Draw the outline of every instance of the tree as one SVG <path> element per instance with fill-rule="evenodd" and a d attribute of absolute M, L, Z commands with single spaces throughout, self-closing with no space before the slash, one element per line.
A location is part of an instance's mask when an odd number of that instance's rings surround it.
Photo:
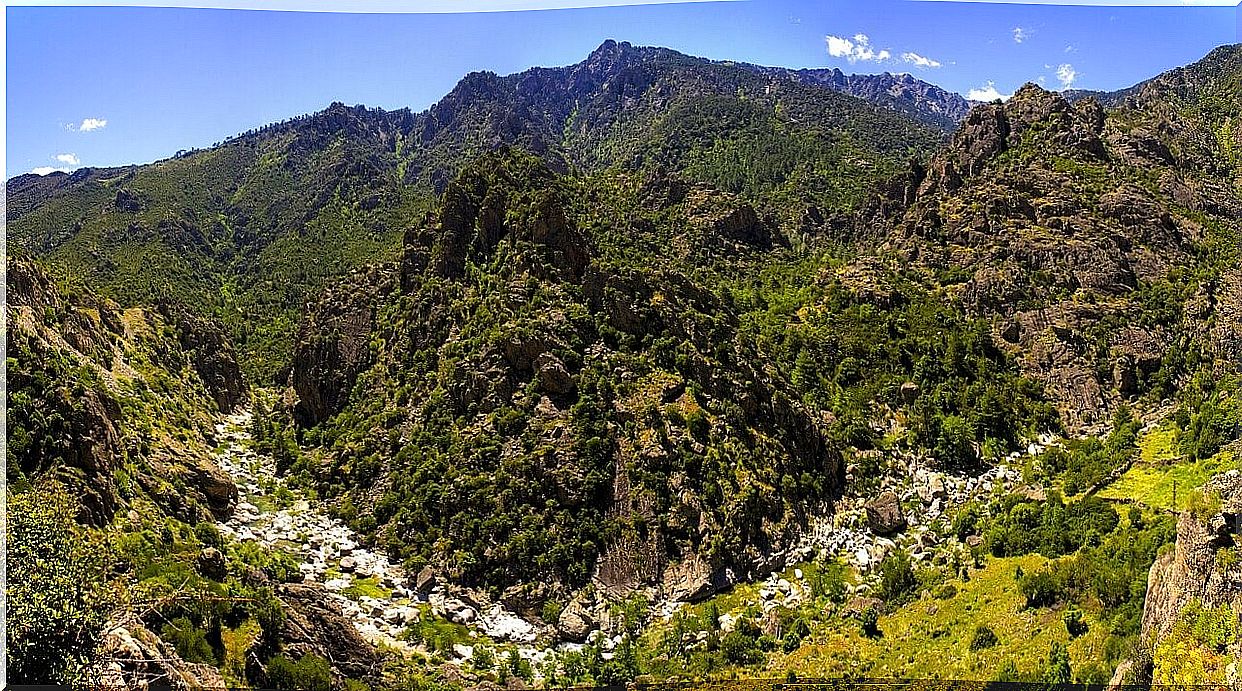
<path fill-rule="evenodd" d="M 1043 681 L 1051 685 L 1063 685 L 1072 683 L 1073 679 L 1069 653 L 1065 646 L 1059 642 L 1052 642 L 1045 671 Z"/>
<path fill-rule="evenodd" d="M 108 558 L 97 538 L 71 520 L 75 510 L 72 498 L 57 484 L 8 496 L 7 553 L 7 624 L 8 678 L 11 684 L 67 684 L 73 682 L 99 641 L 108 615 L 116 603 L 106 588 Z"/>

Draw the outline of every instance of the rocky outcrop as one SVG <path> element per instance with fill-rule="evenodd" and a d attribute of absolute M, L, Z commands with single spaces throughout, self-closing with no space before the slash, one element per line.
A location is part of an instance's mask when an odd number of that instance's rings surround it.
<path fill-rule="evenodd" d="M 1227 566 L 1221 561 L 1226 555 L 1221 551 L 1235 548 L 1242 544 L 1239 538 L 1242 521 L 1242 474 L 1235 470 L 1214 477 L 1201 491 L 1212 501 L 1219 499 L 1219 510 L 1210 515 L 1200 515 L 1187 511 L 1179 515 L 1175 548 L 1161 555 L 1150 569 L 1142 626 L 1144 641 L 1154 642 L 1167 632 L 1187 605 L 1194 599 L 1208 607 L 1242 602 L 1242 573 L 1236 568 Z"/>
<path fill-rule="evenodd" d="M 190 353 L 194 368 L 213 397 L 220 412 L 229 413 L 242 404 L 247 396 L 248 387 L 235 356 L 231 342 L 221 328 L 211 321 L 198 315 L 181 305 L 169 302 L 163 302 L 157 305 L 158 312 L 177 329 L 182 349 Z"/>
<path fill-rule="evenodd" d="M 1176 542 L 1172 549 L 1159 555 L 1149 571 L 1142 621 L 1142 650 L 1149 654 L 1124 662 L 1116 672 L 1113 683 L 1127 683 L 1151 677 L 1151 652 L 1176 624 L 1189 604 L 1195 602 L 1207 608 L 1230 605 L 1235 613 L 1242 610 L 1242 572 L 1236 566 L 1237 551 L 1242 545 L 1242 472 L 1232 470 L 1212 478 L 1201 490 L 1205 500 L 1202 505 L 1212 507 L 1212 513 L 1184 511 L 1178 517 Z"/>
<path fill-rule="evenodd" d="M 129 461 L 127 492 L 141 490 L 166 511 L 191 522 L 227 514 L 236 498 L 234 482 L 210 461 L 207 451 L 211 412 L 218 407 L 236 405 L 244 384 L 226 338 L 204 321 L 168 306 L 161 312 L 134 308 L 122 311 L 116 304 L 84 291 L 66 296 L 36 263 L 11 256 L 6 264 L 9 287 L 7 347 L 12 363 L 8 371 L 9 431 L 17 443 L 10 447 L 10 472 L 32 481 L 56 481 L 80 497 L 77 520 L 92 525 L 105 525 L 126 502 L 116 480 L 123 463 Z M 151 431 L 151 421 L 171 417 L 163 423 L 177 426 L 180 433 L 174 438 Z"/>
<path fill-rule="evenodd" d="M 185 662 L 173 647 L 143 625 L 131 622 L 126 624 L 114 623 L 107 626 L 96 653 L 95 661 L 87 670 L 88 687 L 105 689 L 120 688 L 142 691 L 149 689 L 171 689 L 177 691 L 225 691 L 229 688 L 218 670 L 211 665 Z"/>
<path fill-rule="evenodd" d="M 294 345 L 289 384 L 299 396 L 294 411 L 300 423 L 309 426 L 319 424 L 341 410 L 349 399 L 355 380 L 371 363 L 370 340 L 375 318 L 374 310 L 381 299 L 396 287 L 392 273 L 377 268 L 354 272 L 344 281 L 326 292 L 308 313 L 299 328 Z"/>
<path fill-rule="evenodd" d="M 375 647 L 363 638 L 353 624 L 333 602 L 321 585 L 314 583 L 297 584 L 283 584 L 277 587 L 276 594 L 285 612 L 285 618 L 280 634 L 281 647 L 287 657 L 297 659 L 304 655 L 313 654 L 328 661 L 335 674 L 355 679 L 367 679 L 378 673 L 379 656 Z"/>

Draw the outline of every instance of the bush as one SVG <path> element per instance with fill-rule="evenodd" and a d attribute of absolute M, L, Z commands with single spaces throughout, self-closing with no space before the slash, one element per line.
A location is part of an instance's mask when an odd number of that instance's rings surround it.
<path fill-rule="evenodd" d="M 111 604 L 101 577 L 105 571 L 105 555 L 94 538 L 73 522 L 73 501 L 63 489 L 45 487 L 8 496 L 7 529 L 7 681 L 17 684 L 58 684 L 71 682 L 77 668 L 80 652 L 95 649 Z"/>
<path fill-rule="evenodd" d="M 1075 638 L 1085 633 L 1089 629 L 1088 624 L 1084 620 L 1082 611 L 1072 606 L 1064 613 L 1063 618 L 1066 628 L 1071 638 Z"/>
<path fill-rule="evenodd" d="M 1056 685 L 1063 685 L 1070 684 L 1073 678 L 1068 651 L 1064 645 L 1059 642 L 1052 642 L 1043 678 L 1044 683 Z"/>
<path fill-rule="evenodd" d="M 977 625 L 970 644 L 970 651 L 977 651 L 993 647 L 998 644 L 998 639 L 992 630 L 985 625 Z"/>
<path fill-rule="evenodd" d="M 881 591 L 885 599 L 891 602 L 900 602 L 913 594 L 919 585 L 913 569 L 913 563 L 908 554 L 905 550 L 898 549 L 886 556 L 880 564 L 881 580 Z"/>
<path fill-rule="evenodd" d="M 1057 602 L 1060 596 L 1061 589 L 1055 574 L 1049 569 L 1045 568 L 1030 574 L 1024 574 L 1019 582 L 1019 588 L 1026 600 L 1026 607 L 1031 608 L 1051 606 Z"/>
<path fill-rule="evenodd" d="M 179 617 L 164 625 L 160 631 L 161 637 L 174 646 L 180 656 L 188 662 L 203 663 L 216 663 L 217 659 L 214 651 L 206 638 L 206 631 L 197 627 L 187 617 Z"/>
<path fill-rule="evenodd" d="M 721 639 L 720 647 L 726 659 L 734 664 L 745 665 L 755 664 L 762 661 L 764 656 L 758 647 L 757 640 L 736 629 L 726 635 Z"/>
<path fill-rule="evenodd" d="M 862 632 L 865 637 L 871 638 L 879 636 L 881 632 L 878 627 L 879 610 L 874 606 L 869 606 L 860 613 L 860 627 Z"/>
<path fill-rule="evenodd" d="M 300 658 L 296 663 L 280 654 L 268 660 L 266 671 L 269 687 L 278 691 L 331 691 L 332 687 L 331 671 L 328 662 L 322 658 L 308 653 Z"/>

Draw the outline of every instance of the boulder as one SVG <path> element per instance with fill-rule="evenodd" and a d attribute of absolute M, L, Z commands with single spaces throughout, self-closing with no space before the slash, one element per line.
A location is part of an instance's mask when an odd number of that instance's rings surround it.
<path fill-rule="evenodd" d="M 370 678 L 378 666 L 379 656 L 375 647 L 363 638 L 350 620 L 344 615 L 339 606 L 320 585 L 310 583 L 284 584 L 277 587 L 276 594 L 286 614 L 281 631 L 281 643 L 283 654 L 290 659 L 297 659 L 306 654 L 313 654 L 328 660 L 336 675 L 359 679 Z"/>
<path fill-rule="evenodd" d="M 216 581 L 223 581 L 227 575 L 227 565 L 224 556 L 219 550 L 214 547 L 207 547 L 201 551 L 196 560 L 196 566 L 199 573 L 206 577 Z"/>
<path fill-rule="evenodd" d="M 572 393 L 576 387 L 576 382 L 574 378 L 568 371 L 565 365 L 560 359 L 548 352 L 544 352 L 535 358 L 534 364 L 536 369 L 539 382 L 542 389 L 552 394 L 561 395 Z"/>
<path fill-rule="evenodd" d="M 905 517 L 896 494 L 890 490 L 882 493 L 865 504 L 868 524 L 872 531 L 879 535 L 891 535 L 905 529 L 907 525 Z"/>
<path fill-rule="evenodd" d="M 573 600 L 565 607 L 558 618 L 556 628 L 559 637 L 566 641 L 577 643 L 585 642 L 588 636 L 597 626 L 597 622 L 581 601 Z"/>

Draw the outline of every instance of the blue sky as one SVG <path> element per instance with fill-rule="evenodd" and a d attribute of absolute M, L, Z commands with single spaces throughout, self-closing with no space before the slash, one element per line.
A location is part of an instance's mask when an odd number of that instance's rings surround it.
<path fill-rule="evenodd" d="M 1006 95 L 1028 80 L 1051 88 L 1117 89 L 1198 58 L 1215 46 L 1238 40 L 1236 7 L 1103 7 L 905 0 L 744 0 L 736 2 L 709 2 L 506 12 L 373 14 L 124 7 L 9 7 L 6 12 L 7 176 L 39 169 L 142 163 L 169 156 L 180 149 L 206 146 L 257 125 L 320 109 L 332 101 L 421 110 L 442 96 L 468 71 L 488 69 L 503 74 L 536 66 L 576 63 L 606 38 L 669 47 L 699 56 L 795 67 L 838 67 L 847 72 L 907 71 L 962 94 Z"/>

